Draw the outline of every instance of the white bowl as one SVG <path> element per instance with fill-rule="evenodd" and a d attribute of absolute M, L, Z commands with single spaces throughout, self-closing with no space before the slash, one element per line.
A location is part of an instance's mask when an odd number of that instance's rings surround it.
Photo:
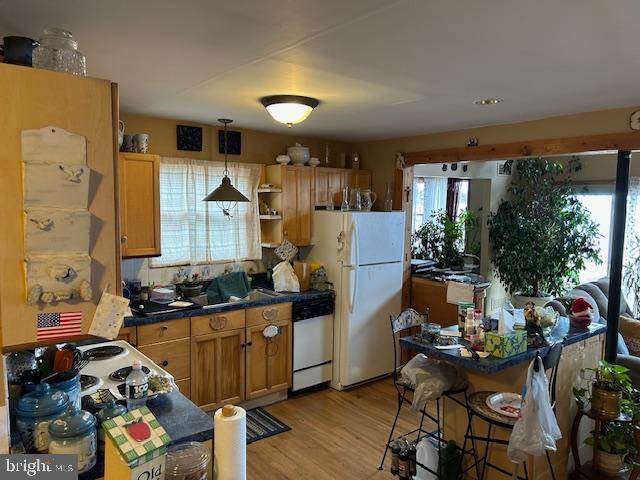
<path fill-rule="evenodd" d="M 276 158 L 276 162 L 282 165 L 286 165 L 290 163 L 291 161 L 291 157 L 290 159 L 289 155 L 278 155 Z"/>
<path fill-rule="evenodd" d="M 314 157 L 311 157 L 308 163 L 311 167 L 315 167 L 320 164 L 320 160 L 318 158 Z"/>
<path fill-rule="evenodd" d="M 287 151 L 288 155 L 292 160 L 294 165 L 305 165 L 309 161 L 310 157 L 309 147 L 304 147 L 299 145 L 295 145 L 297 146 L 288 147 Z"/>

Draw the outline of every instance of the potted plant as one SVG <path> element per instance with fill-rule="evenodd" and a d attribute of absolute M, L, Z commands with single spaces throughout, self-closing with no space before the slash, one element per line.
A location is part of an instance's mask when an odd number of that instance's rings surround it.
<path fill-rule="evenodd" d="M 614 477 L 628 470 L 629 466 L 626 461 L 632 449 L 635 445 L 634 434 L 634 425 L 630 423 L 610 422 L 603 423 L 598 436 L 598 445 L 594 445 L 595 441 L 595 431 L 592 431 L 590 436 L 584 442 L 598 450 L 596 455 L 594 455 L 594 468 L 600 472 L 607 476 Z"/>
<path fill-rule="evenodd" d="M 492 260 L 498 277 L 512 295 L 514 306 L 521 307 L 528 302 L 543 306 L 555 296 L 559 296 L 579 281 L 579 274 L 588 259 L 600 263 L 598 225 L 593 221 L 588 210 L 575 197 L 570 174 L 581 169 L 579 160 L 574 158 L 565 166 L 561 161 L 542 158 L 528 158 L 515 161 L 515 177 L 507 190 L 507 194 L 488 221 Z"/>
<path fill-rule="evenodd" d="M 466 210 L 459 214 L 455 220 L 451 220 L 444 211 L 433 212 L 429 218 L 412 236 L 412 258 L 419 259 L 428 259 L 436 261 L 439 267 L 446 268 L 458 268 L 463 266 L 463 256 L 471 242 L 465 242 L 470 232 L 477 224 L 477 218 L 472 212 Z"/>
<path fill-rule="evenodd" d="M 181 286 L 182 297 L 192 298 L 200 294 L 202 289 L 202 285 L 200 282 L 200 275 L 196 272 L 187 277 Z"/>
<path fill-rule="evenodd" d="M 591 412 L 603 419 L 617 419 L 620 415 L 623 402 L 623 395 L 628 396 L 632 391 L 631 381 L 628 374 L 629 370 L 623 366 L 609 363 L 605 361 L 600 361 L 599 366 L 594 369 L 587 368 L 583 370 L 592 372 L 595 376 L 591 388 Z"/>

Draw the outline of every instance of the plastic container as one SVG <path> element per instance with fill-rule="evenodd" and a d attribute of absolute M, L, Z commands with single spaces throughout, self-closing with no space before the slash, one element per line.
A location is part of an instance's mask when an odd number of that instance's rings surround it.
<path fill-rule="evenodd" d="M 196 442 L 187 442 L 185 443 L 169 446 L 166 453 L 165 480 L 209 480 L 209 464 L 211 460 L 211 455 L 209 451 L 203 444 Z"/>
<path fill-rule="evenodd" d="M 104 429 L 100 428 L 101 424 L 107 420 L 117 417 L 127 412 L 127 408 L 122 405 L 117 404 L 114 400 L 110 400 L 103 409 L 96 413 L 98 446 L 98 452 L 104 455 L 105 445 L 105 434 Z"/>
<path fill-rule="evenodd" d="M 53 390 L 49 384 L 43 383 L 36 386 L 33 392 L 23 396 L 18 402 L 16 410 L 16 424 L 25 449 L 27 453 L 47 453 L 49 446 L 49 424 L 57 418 L 63 415 L 69 404 L 69 397 L 65 392 L 58 390 Z"/>
<path fill-rule="evenodd" d="M 49 454 L 73 454 L 77 455 L 77 466 L 79 475 L 86 472 L 95 466 L 96 462 L 96 419 L 91 413 L 78 409 L 72 404 L 63 416 L 59 417 L 49 424 L 48 429 L 50 437 L 49 450 Z"/>

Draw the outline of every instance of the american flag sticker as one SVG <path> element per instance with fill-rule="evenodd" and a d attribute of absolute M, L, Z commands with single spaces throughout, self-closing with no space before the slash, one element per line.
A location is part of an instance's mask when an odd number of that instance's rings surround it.
<path fill-rule="evenodd" d="M 82 312 L 78 311 L 77 312 L 47 313 L 39 313 L 37 317 L 37 340 L 45 340 L 54 338 L 67 337 L 82 333 Z"/>

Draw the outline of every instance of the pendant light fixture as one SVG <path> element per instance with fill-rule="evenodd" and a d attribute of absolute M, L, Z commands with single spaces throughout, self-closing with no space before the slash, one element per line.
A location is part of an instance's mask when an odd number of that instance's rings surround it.
<path fill-rule="evenodd" d="M 228 156 L 228 143 L 227 126 L 234 120 L 222 118 L 217 120 L 224 125 L 224 161 L 225 165 L 221 185 L 204 198 L 203 201 L 216 202 L 218 206 L 226 217 L 231 217 L 230 211 L 236 206 L 238 202 L 250 202 L 250 200 L 239 191 L 232 186 L 229 176 L 227 154 Z"/>
<path fill-rule="evenodd" d="M 277 121 L 285 124 L 289 127 L 305 120 L 310 114 L 319 104 L 319 100 L 310 97 L 294 95 L 274 95 L 261 98 L 260 101 L 267 110 L 270 115 Z"/>

